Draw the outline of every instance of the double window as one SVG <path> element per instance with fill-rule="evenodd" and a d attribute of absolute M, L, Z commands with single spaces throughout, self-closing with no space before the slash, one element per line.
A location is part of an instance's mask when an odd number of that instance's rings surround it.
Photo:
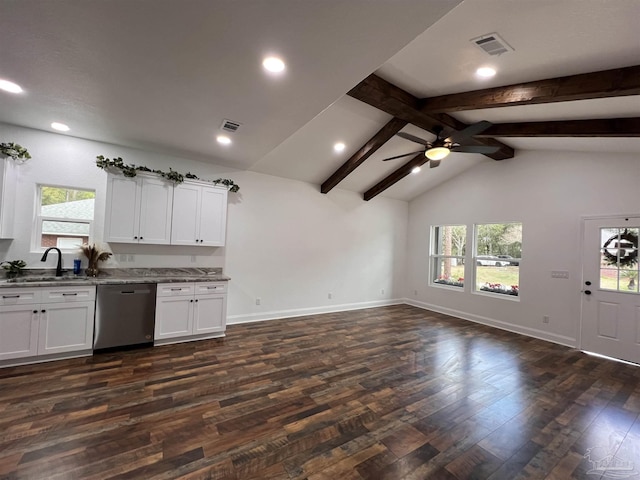
<path fill-rule="evenodd" d="M 431 232 L 430 275 L 431 285 L 453 287 L 464 290 L 465 277 L 474 279 L 472 291 L 516 297 L 520 294 L 519 272 L 522 255 L 522 223 L 498 223 L 494 224 L 479 224 L 474 226 L 472 258 L 468 259 L 466 246 L 467 225 L 443 225 L 433 226 Z"/>
<path fill-rule="evenodd" d="M 94 215 L 95 191 L 64 187 L 44 185 L 38 185 L 35 222 L 34 250 L 40 250 L 50 247 L 56 247 L 68 250 L 77 249 L 81 244 L 89 242 L 92 236 L 92 231 Z"/>

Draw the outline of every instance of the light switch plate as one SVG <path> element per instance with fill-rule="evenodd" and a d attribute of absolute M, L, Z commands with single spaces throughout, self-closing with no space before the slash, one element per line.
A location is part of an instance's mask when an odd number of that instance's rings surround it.
<path fill-rule="evenodd" d="M 551 278 L 566 279 L 570 278 L 569 277 L 569 272 L 567 271 L 552 271 L 551 274 Z"/>

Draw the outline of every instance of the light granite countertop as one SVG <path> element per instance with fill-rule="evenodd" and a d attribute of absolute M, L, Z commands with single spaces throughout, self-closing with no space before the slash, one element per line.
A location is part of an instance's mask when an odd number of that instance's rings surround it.
<path fill-rule="evenodd" d="M 96 285 L 142 283 L 206 282 L 229 281 L 231 278 L 222 273 L 222 268 L 194 268 L 113 268 L 100 270 L 98 277 L 88 277 L 84 275 L 84 271 L 79 275 L 74 275 L 72 271 L 64 272 L 62 277 L 55 277 L 55 269 L 32 269 L 24 270 L 17 278 L 0 280 L 0 288 L 15 288 L 61 286 Z"/>

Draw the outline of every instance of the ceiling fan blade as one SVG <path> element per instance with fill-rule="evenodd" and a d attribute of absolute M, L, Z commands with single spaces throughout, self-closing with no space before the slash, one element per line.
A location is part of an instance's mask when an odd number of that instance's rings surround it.
<path fill-rule="evenodd" d="M 442 160 L 430 160 L 429 163 L 430 168 L 434 168 L 440 165 L 441 161 Z"/>
<path fill-rule="evenodd" d="M 424 152 L 424 150 L 419 150 L 421 151 L 413 152 L 412 152 L 396 156 L 388 158 L 383 159 L 382 161 L 387 161 L 396 159 L 404 157 L 411 155 L 413 155 Z"/>
<path fill-rule="evenodd" d="M 462 130 L 455 132 L 448 137 L 447 140 L 453 143 L 463 143 L 463 141 L 474 136 L 475 135 L 481 133 L 492 125 L 491 122 L 485 121 L 481 121 L 474 124 L 470 125 Z"/>
<path fill-rule="evenodd" d="M 399 132 L 395 135 L 397 135 L 403 138 L 426 146 L 430 146 L 430 142 L 427 141 L 423 139 L 407 133 L 403 132 Z"/>
<path fill-rule="evenodd" d="M 465 146 L 455 146 L 451 148 L 451 152 L 467 153 L 471 153 L 490 154 L 494 153 L 498 151 L 500 147 L 489 146 L 479 145 L 469 145 Z"/>

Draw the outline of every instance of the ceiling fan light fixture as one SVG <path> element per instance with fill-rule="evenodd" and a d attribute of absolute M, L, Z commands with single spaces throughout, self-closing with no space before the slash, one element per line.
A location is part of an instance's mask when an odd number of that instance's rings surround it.
<path fill-rule="evenodd" d="M 430 160 L 439 160 L 443 159 L 449 155 L 450 151 L 447 147 L 434 147 L 429 149 L 425 152 L 425 156 Z"/>
<path fill-rule="evenodd" d="M 412 174 L 416 174 L 420 172 L 421 171 L 421 167 L 419 166 L 415 166 L 411 171 Z"/>

